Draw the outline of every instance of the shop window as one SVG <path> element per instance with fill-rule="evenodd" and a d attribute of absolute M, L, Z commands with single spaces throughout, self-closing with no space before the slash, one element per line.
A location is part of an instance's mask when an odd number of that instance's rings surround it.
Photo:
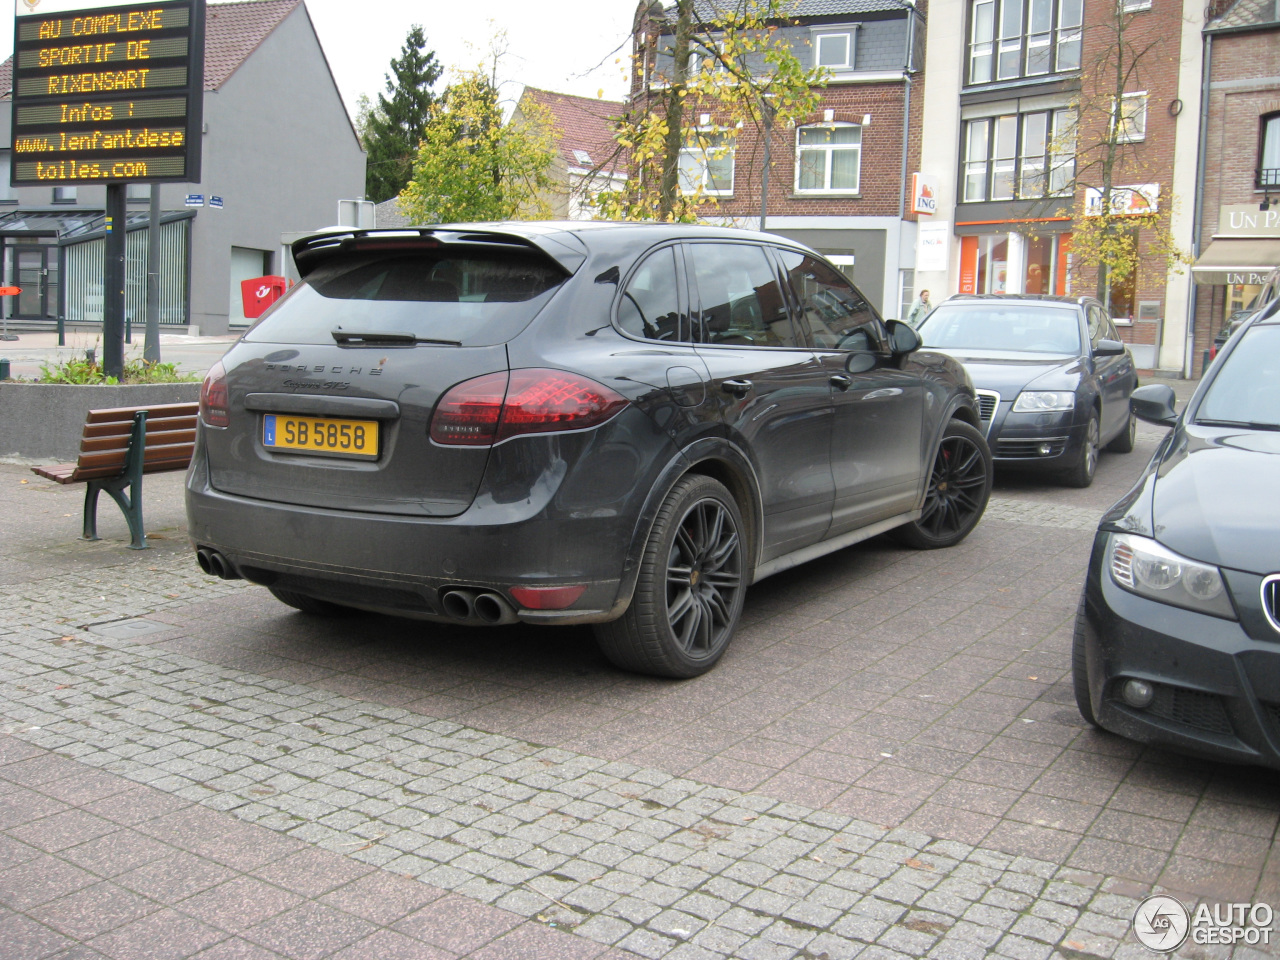
<path fill-rule="evenodd" d="M 1010 244 L 1010 235 L 1006 233 L 961 237 L 961 271 L 959 289 L 961 293 L 1001 294 L 1019 291 L 1028 294 L 1070 295 L 1070 234 L 1051 234 L 1027 237 L 1016 247 Z"/>
<path fill-rule="evenodd" d="M 1078 70 L 1080 66 L 1083 0 L 973 0 L 970 8 L 968 84 L 978 84 Z"/>
<path fill-rule="evenodd" d="M 796 168 L 795 188 L 798 193 L 827 192 L 857 193 L 860 184 L 861 126 L 856 124 L 825 124 L 814 126 L 806 126 L 797 128 Z"/>
<path fill-rule="evenodd" d="M 1137 272 L 1136 267 L 1123 277 L 1115 277 L 1108 270 L 1105 287 L 1105 303 L 1111 316 L 1121 322 L 1131 322 L 1134 315 Z M 1132 229 L 1128 231 L 1130 241 L 1136 250 L 1138 241 L 1137 231 Z"/>
<path fill-rule="evenodd" d="M 1258 171 L 1255 185 L 1260 188 L 1280 187 L 1280 111 L 1262 117 L 1260 123 L 1260 135 Z"/>
<path fill-rule="evenodd" d="M 726 131 L 700 129 L 693 132 L 690 143 L 681 150 L 679 160 L 679 176 L 682 193 L 687 195 L 699 193 L 712 196 L 732 196 L 734 183 L 734 156 L 735 148 L 732 135 Z"/>

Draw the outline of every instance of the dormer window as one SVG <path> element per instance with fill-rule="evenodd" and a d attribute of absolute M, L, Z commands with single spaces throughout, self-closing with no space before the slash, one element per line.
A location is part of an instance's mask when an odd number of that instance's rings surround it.
<path fill-rule="evenodd" d="M 851 69 L 853 65 L 853 34 L 849 32 L 818 34 L 815 38 L 817 66 L 835 70 Z"/>

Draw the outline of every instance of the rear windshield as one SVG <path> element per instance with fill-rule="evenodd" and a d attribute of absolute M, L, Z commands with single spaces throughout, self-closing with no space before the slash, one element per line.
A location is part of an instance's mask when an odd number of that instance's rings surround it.
<path fill-rule="evenodd" d="M 1079 353 L 1081 344 L 1077 309 L 1072 307 L 1037 304 L 1006 304 L 984 302 L 969 304 L 942 304 L 930 315 L 918 330 L 926 347 L 975 350 L 1010 351 L 1075 355 Z"/>
<path fill-rule="evenodd" d="M 333 344 L 332 331 L 337 328 L 349 333 L 406 333 L 425 339 L 457 341 L 467 345 L 486 345 L 507 341 L 525 327 L 551 297 L 566 276 L 555 264 L 530 251 L 439 250 L 386 253 L 356 253 L 334 258 L 320 265 L 245 336 L 248 341 Z"/>
<path fill-rule="evenodd" d="M 1265 429 L 1280 429 L 1280 325 L 1265 324 L 1252 327 L 1224 360 L 1223 366 L 1218 370 L 1196 413 L 1196 422 L 1203 424 L 1244 425 Z"/>

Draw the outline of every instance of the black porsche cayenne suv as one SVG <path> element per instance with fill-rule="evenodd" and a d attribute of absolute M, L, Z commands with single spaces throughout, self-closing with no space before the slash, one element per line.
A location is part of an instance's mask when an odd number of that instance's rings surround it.
<path fill-rule="evenodd" d="M 813 250 L 779 237 L 728 229 L 650 224 L 506 223 L 327 233 L 300 240 L 292 249 L 302 280 L 224 356 L 202 385 L 200 427 L 186 492 L 190 536 L 204 571 L 263 584 L 284 603 L 314 615 L 361 610 L 464 624 L 591 623 L 605 656 L 623 668 L 675 678 L 710 670 L 732 637 L 749 583 L 885 531 L 920 549 L 956 544 L 978 523 L 990 495 L 991 463 L 970 381 L 957 361 L 924 350 L 908 325 L 883 321 L 853 286 Z"/>

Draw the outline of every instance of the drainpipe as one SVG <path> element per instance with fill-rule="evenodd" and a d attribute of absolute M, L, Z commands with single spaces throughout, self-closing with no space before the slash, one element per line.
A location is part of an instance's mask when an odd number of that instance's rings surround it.
<path fill-rule="evenodd" d="M 904 68 L 904 114 L 902 126 L 902 148 L 899 187 L 899 209 L 898 218 L 900 222 L 905 218 L 905 181 L 907 176 L 910 123 L 910 111 L 912 88 L 911 72 L 913 68 L 914 38 L 916 22 L 915 0 L 902 0 L 909 11 L 906 52 Z"/>
<path fill-rule="evenodd" d="M 1200 254 L 1200 241 L 1203 217 L 1204 190 L 1207 144 L 1207 135 L 1213 35 L 1206 31 L 1204 41 L 1200 113 L 1198 131 L 1198 147 L 1192 241 L 1191 245 L 1193 261 Z M 1193 275 L 1190 281 L 1192 288 L 1188 301 L 1187 331 L 1182 375 L 1184 379 L 1190 379 L 1194 370 L 1195 318 L 1198 298 Z"/>

